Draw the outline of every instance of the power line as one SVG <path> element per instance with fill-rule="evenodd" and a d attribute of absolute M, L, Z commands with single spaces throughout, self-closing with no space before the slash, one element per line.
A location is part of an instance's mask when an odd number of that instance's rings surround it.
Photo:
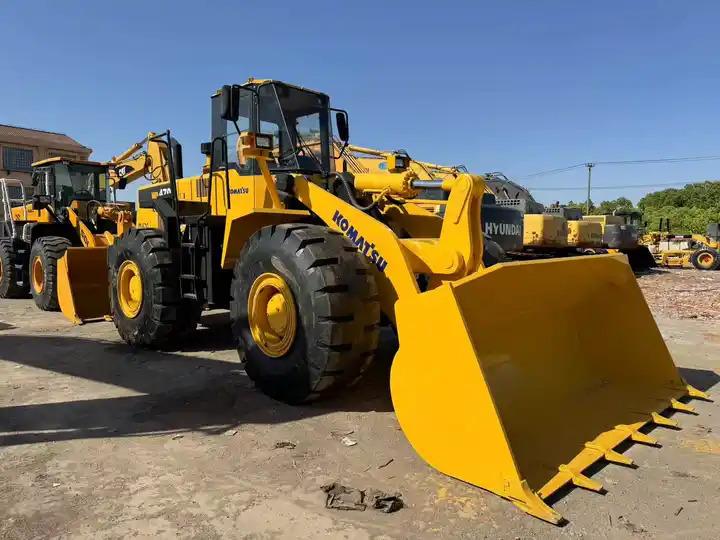
<path fill-rule="evenodd" d="M 595 161 L 594 164 L 601 165 L 630 165 L 641 164 L 664 163 L 690 162 L 695 161 L 701 161 L 720 160 L 720 156 L 692 156 L 690 157 L 667 158 L 632 160 L 606 161 Z M 586 162 L 570 166 L 542 171 L 518 177 L 519 178 L 528 178 L 556 174 L 567 171 L 586 166 Z"/>
<path fill-rule="evenodd" d="M 617 185 L 610 185 L 592 186 L 592 190 L 607 190 L 616 189 L 637 188 L 660 187 L 668 187 L 673 186 L 694 184 L 706 182 L 714 182 L 719 180 L 700 180 L 696 181 L 684 181 L 664 183 L 641 184 L 627 185 L 629 184 Z M 532 187 L 526 186 L 526 189 L 533 191 L 585 191 L 588 186 L 568 187 Z"/>

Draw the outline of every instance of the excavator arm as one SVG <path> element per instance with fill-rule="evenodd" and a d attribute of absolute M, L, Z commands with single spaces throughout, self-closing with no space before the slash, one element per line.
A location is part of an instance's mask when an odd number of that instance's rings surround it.
<path fill-rule="evenodd" d="M 146 137 L 132 145 L 127 150 L 111 159 L 109 163 L 110 179 L 111 186 L 122 189 L 129 183 L 144 177 L 152 183 L 170 182 L 170 167 L 171 161 L 167 138 L 163 138 L 164 133 L 160 135 L 150 131 Z"/>

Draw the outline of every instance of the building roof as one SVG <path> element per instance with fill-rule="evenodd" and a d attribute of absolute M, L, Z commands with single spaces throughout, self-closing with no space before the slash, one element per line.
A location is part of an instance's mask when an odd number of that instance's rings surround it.
<path fill-rule="evenodd" d="M 81 144 L 77 141 L 65 134 L 61 133 L 39 130 L 9 125 L 0 124 L 0 141 L 15 142 L 32 146 L 43 146 L 54 149 L 66 150 L 85 153 L 92 152 L 92 149 Z"/>

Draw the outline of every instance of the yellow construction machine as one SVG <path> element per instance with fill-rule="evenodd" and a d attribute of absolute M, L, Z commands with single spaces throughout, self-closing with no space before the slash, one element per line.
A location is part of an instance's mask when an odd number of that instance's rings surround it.
<path fill-rule="evenodd" d="M 410 157 L 406 150 L 385 151 L 349 144 L 341 154 L 342 145 L 336 142 L 334 147 L 340 156 L 335 162 L 335 169 L 355 174 L 374 173 L 402 173 L 410 169 L 419 179 L 419 184 L 426 180 L 433 182 L 438 180 L 451 181 L 459 175 L 468 172 L 464 166 L 445 166 L 433 163 L 420 161 Z M 486 187 L 482 200 L 481 222 L 480 226 L 485 238 L 483 257 L 486 265 L 506 259 L 506 254 L 523 250 L 523 214 L 516 209 L 497 205 L 494 194 Z M 415 205 L 428 209 L 439 215 L 443 215 L 447 201 L 447 193 L 436 189 L 419 189 L 419 195 L 413 200 Z"/>
<path fill-rule="evenodd" d="M 107 258 L 107 247 L 113 244 L 117 235 L 124 234 L 133 224 L 133 216 L 126 202 L 121 213 L 117 212 L 118 204 L 100 206 L 96 214 L 115 224 L 114 229 L 101 235 L 91 233 L 87 223 L 71 213 L 71 222 L 81 233 L 82 246 L 78 247 L 69 247 L 58 261 L 58 304 L 65 317 L 79 325 L 88 320 L 109 317 L 110 309 Z M 169 153 L 173 153 L 173 162 L 177 168 L 176 173 L 182 174 L 182 160 L 181 147 L 167 132 L 160 134 L 150 132 L 145 138 L 134 144 L 124 152 L 101 165 L 105 170 L 111 187 L 117 190 L 125 188 L 128 183 L 141 179 L 148 180 L 150 184 L 165 183 L 169 181 Z"/>
<path fill-rule="evenodd" d="M 122 338 L 132 345 L 157 346 L 174 340 L 193 326 L 193 318 L 204 306 L 227 307 L 248 376 L 268 395 L 289 403 L 306 402 L 354 383 L 372 361 L 377 347 L 381 311 L 396 328 L 399 342 L 390 373 L 392 399 L 400 425 L 415 449 L 430 465 L 451 476 L 495 492 L 527 512 L 555 524 L 563 518 L 545 501 L 567 484 L 598 491 L 603 487 L 584 472 L 601 459 L 626 464 L 632 461 L 614 449 L 624 441 L 657 442 L 640 429 L 649 424 L 674 425 L 661 411 L 692 409 L 679 399 L 708 396 L 686 384 L 679 374 L 624 255 L 606 255 L 501 263 L 486 268 L 483 263 L 483 235 L 479 228 L 484 177 L 463 173 L 444 181 L 420 180 L 412 170 L 395 173 L 342 173 L 333 171 L 332 117 L 339 139 L 348 143 L 347 113 L 331 108 L 326 94 L 277 81 L 252 79 L 246 84 L 225 86 L 211 97 L 211 141 L 201 146 L 207 160 L 201 174 L 141 189 L 139 213 L 157 215 L 158 227 L 129 229 L 109 247 L 112 318 Z M 415 202 L 421 188 L 448 193 L 443 219 Z"/>
<path fill-rule="evenodd" d="M 57 310 L 59 306 L 58 296 L 63 287 L 63 273 L 61 269 L 66 251 L 73 250 L 72 246 L 105 246 L 118 230 L 122 231 L 130 216 L 130 205 L 110 202 L 108 193 L 110 182 L 107 165 L 95 162 L 70 160 L 60 156 L 32 163 L 33 195 L 28 194 L 22 182 L 10 179 L 0 179 L 0 201 L 3 207 L 3 220 L 0 224 L 0 260 L 3 268 L 0 274 L 0 297 L 21 297 L 31 293 L 38 307 L 44 310 Z"/>
<path fill-rule="evenodd" d="M 716 223 L 709 224 L 705 235 L 697 234 L 675 234 L 671 232 L 670 220 L 661 218 L 658 231 L 648 232 L 642 235 L 641 242 L 650 252 L 659 266 L 674 268 L 692 268 L 700 270 L 717 270 L 720 266 L 720 224 Z"/>

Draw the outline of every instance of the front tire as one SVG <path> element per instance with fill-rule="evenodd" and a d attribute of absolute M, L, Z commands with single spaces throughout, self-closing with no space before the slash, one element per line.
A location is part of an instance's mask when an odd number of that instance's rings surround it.
<path fill-rule="evenodd" d="M 300 224 L 285 224 L 263 228 L 250 238 L 238 258 L 231 287 L 231 320 L 233 332 L 244 352 L 247 374 L 263 392 L 276 399 L 289 403 L 299 403 L 314 399 L 337 388 L 356 382 L 372 361 L 378 342 L 380 311 L 376 284 L 366 259 L 348 239 L 324 226 Z M 263 340 L 263 331 L 269 339 Z"/>
<path fill-rule="evenodd" d="M 59 311 L 59 306 L 57 292 L 58 281 L 57 276 L 57 262 L 71 245 L 70 241 L 64 237 L 52 236 L 38 238 L 33 244 L 30 253 L 29 267 L 30 283 L 30 289 L 35 303 L 43 311 Z"/>
<path fill-rule="evenodd" d="M 127 233 L 117 239 L 114 245 L 110 246 L 108 255 L 111 310 L 113 321 L 122 339 L 132 346 L 159 347 L 194 330 L 201 310 L 189 301 L 180 298 L 178 269 L 161 231 L 153 229 L 130 229 Z"/>

